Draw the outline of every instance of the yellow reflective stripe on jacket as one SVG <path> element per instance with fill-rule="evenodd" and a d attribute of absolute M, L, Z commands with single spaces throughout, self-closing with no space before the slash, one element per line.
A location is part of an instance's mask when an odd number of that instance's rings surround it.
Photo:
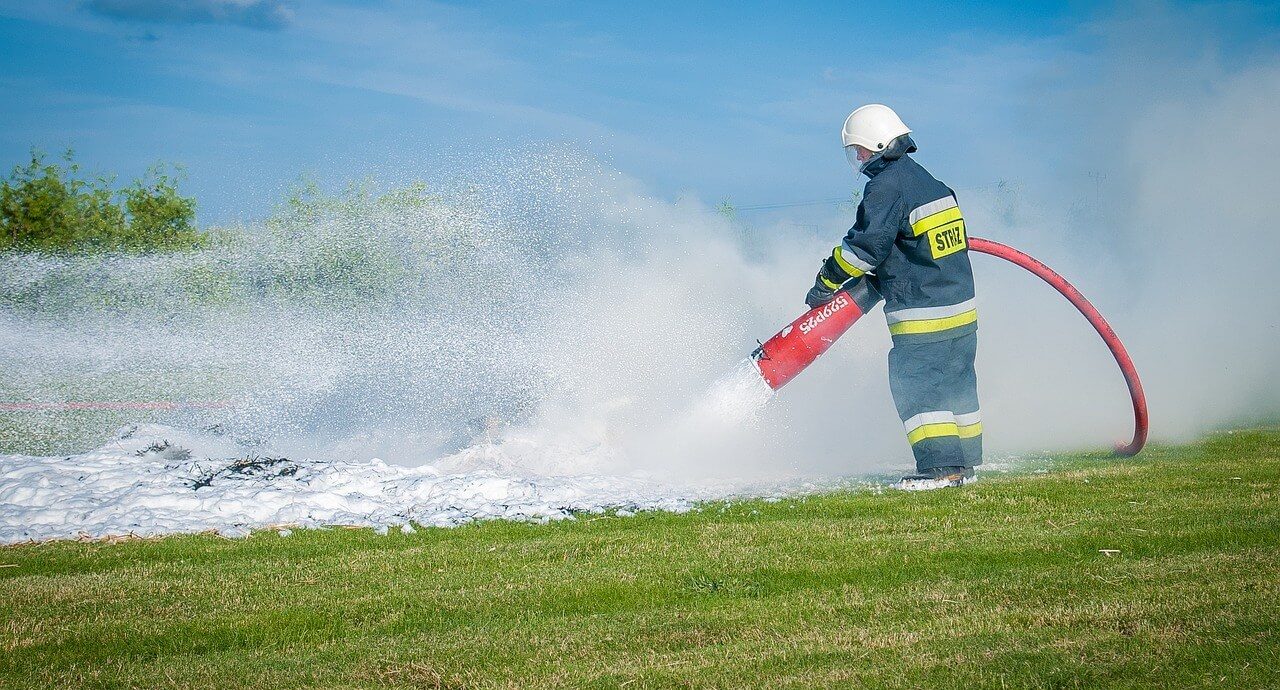
<path fill-rule="evenodd" d="M 891 335 L 932 333 L 947 330 L 977 322 L 976 308 L 959 314 L 942 318 L 915 320 L 905 320 L 890 324 L 889 328 Z"/>
<path fill-rule="evenodd" d="M 912 227 L 914 236 L 918 236 L 924 233 L 960 219 L 961 217 L 955 197 L 952 195 L 948 195 L 917 207 L 908 214 L 908 221 Z"/>
<path fill-rule="evenodd" d="M 951 223 L 963 219 L 959 207 L 953 206 L 923 218 L 913 223 L 912 225 L 913 235 L 918 236 Z"/>
<path fill-rule="evenodd" d="M 827 279 L 824 275 L 819 274 L 818 278 L 819 277 L 823 284 L 832 290 L 837 290 L 841 287 L 841 283 L 836 283 Z"/>
<path fill-rule="evenodd" d="M 932 201 L 921 205 L 913 209 L 908 216 L 908 222 L 913 225 L 924 218 L 947 209 L 955 207 L 958 205 L 954 196 L 949 194 Z"/>
<path fill-rule="evenodd" d="M 858 267 L 845 258 L 842 245 L 837 245 L 833 251 L 833 256 L 839 266 L 849 274 L 851 278 L 857 278 L 865 274 L 866 270 Z M 864 263 L 859 260 L 858 263 Z"/>
<path fill-rule="evenodd" d="M 973 438 L 982 435 L 982 422 L 978 422 L 973 424 L 957 427 L 958 435 L 961 439 Z"/>

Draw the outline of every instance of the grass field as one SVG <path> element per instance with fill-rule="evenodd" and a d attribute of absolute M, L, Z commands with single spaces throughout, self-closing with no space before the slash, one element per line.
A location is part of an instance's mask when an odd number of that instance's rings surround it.
<path fill-rule="evenodd" d="M 549 525 L 494 523 L 383 536 L 360 530 L 303 531 L 284 538 L 269 531 L 238 541 L 196 536 L 106 544 L 59 543 L 0 548 L 0 687 L 419 687 L 424 688 L 653 687 L 1278 687 L 1280 678 L 1280 430 L 1223 433 L 1193 445 L 1152 449 L 1136 461 L 1084 454 L 1051 461 L 1047 473 L 991 477 L 964 489 L 923 494 L 854 492 L 787 501 L 716 504 L 693 514 L 596 517 Z"/>

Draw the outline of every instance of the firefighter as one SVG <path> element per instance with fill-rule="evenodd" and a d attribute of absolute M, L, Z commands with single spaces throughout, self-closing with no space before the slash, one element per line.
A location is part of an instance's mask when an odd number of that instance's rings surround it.
<path fill-rule="evenodd" d="M 805 301 L 810 308 L 826 303 L 847 281 L 865 281 L 885 299 L 885 316 L 894 345 L 888 356 L 889 385 L 916 462 L 916 473 L 905 477 L 897 486 L 908 489 L 927 489 L 961 485 L 974 477 L 974 468 L 981 463 L 982 426 L 976 387 L 975 366 L 977 315 L 965 224 L 954 192 L 908 155 L 918 150 L 909 129 L 890 107 L 873 103 L 854 110 L 845 121 L 842 136 L 846 156 L 855 171 L 869 177 L 853 226 L 823 264 Z"/>

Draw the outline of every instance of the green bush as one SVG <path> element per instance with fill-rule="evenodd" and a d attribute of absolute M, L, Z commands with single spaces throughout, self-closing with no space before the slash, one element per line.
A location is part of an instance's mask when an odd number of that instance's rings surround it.
<path fill-rule="evenodd" d="M 177 249 L 198 248 L 204 244 L 205 237 L 194 228 L 195 199 L 179 195 L 177 178 L 168 174 L 161 163 L 148 170 L 147 176 L 120 192 L 130 223 L 130 246 L 124 248 L 149 249 Z"/>
<path fill-rule="evenodd" d="M 85 177 L 70 150 L 62 156 L 62 162 L 46 162 L 43 152 L 33 151 L 29 163 L 15 167 L 7 180 L 0 184 L 0 251 L 11 250 L 57 253 L 80 253 L 119 251 L 136 253 L 195 248 L 205 245 L 207 238 L 195 226 L 195 200 L 178 193 L 179 176 L 169 174 L 162 163 L 152 167 L 144 178 L 119 191 L 112 191 L 113 176 Z"/>
<path fill-rule="evenodd" d="M 376 214 L 395 214 L 443 204 L 441 196 L 431 193 L 425 182 L 414 182 L 402 187 L 394 187 L 381 194 L 375 193 L 373 180 L 353 181 L 338 193 L 326 193 L 311 177 L 304 175 L 291 187 L 283 204 L 277 206 L 266 225 L 278 235 L 293 237 L 300 233 L 312 233 L 320 223 L 363 223 Z"/>
<path fill-rule="evenodd" d="M 178 195 L 176 179 L 157 167 L 147 178 L 111 195 L 109 179 L 94 183 L 97 196 L 87 195 L 74 166 L 47 164 L 35 153 L 32 164 L 15 171 L 5 188 L 6 210 L 0 256 L 0 307 L 58 316 L 74 310 L 178 310 L 205 305 L 229 310 L 271 299 L 325 307 L 345 308 L 398 301 L 447 304 L 470 298 L 470 271 L 503 240 L 501 221 L 487 215 L 480 197 L 448 198 L 420 182 L 382 188 L 367 180 L 328 192 L 304 177 L 262 223 L 193 230 L 188 221 L 194 203 Z M 70 214 L 41 211 L 40 204 L 57 209 L 87 205 L 85 197 L 121 214 L 110 232 L 72 234 L 66 231 Z M 45 224 L 32 231 L 26 218 L 37 218 Z M 196 251 L 167 251 L 187 247 Z"/>
<path fill-rule="evenodd" d="M 394 295 L 413 270 L 408 265 L 417 260 L 415 251 L 409 250 L 411 238 L 419 234 L 423 210 L 442 207 L 442 198 L 429 192 L 425 184 L 419 182 L 377 193 L 371 180 L 351 183 L 337 193 L 326 192 L 313 180 L 304 176 L 290 190 L 286 199 L 266 221 L 271 241 L 278 242 L 285 249 L 277 253 L 270 276 L 262 285 L 267 291 L 292 298 L 307 296 L 338 304 L 361 303 Z"/>

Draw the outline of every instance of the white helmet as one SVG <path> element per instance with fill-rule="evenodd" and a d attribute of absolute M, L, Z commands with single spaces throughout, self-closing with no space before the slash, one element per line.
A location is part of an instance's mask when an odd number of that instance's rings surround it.
<path fill-rule="evenodd" d="M 912 132 L 891 108 L 880 104 L 869 104 L 856 109 L 848 116 L 843 126 L 842 135 L 843 144 L 846 148 L 855 144 L 874 152 L 883 151 L 895 138 Z"/>

